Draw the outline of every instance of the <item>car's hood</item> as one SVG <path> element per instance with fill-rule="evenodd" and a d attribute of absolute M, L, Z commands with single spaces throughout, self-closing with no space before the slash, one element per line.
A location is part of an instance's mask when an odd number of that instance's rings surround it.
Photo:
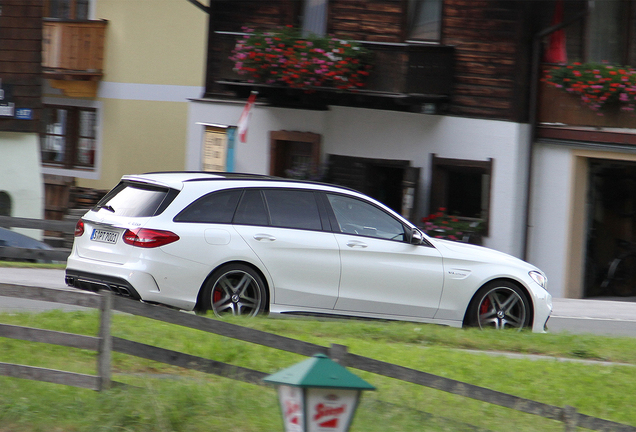
<path fill-rule="evenodd" d="M 430 241 L 440 252 L 445 260 L 469 261 L 473 262 L 496 263 L 506 264 L 512 266 L 529 270 L 538 270 L 535 266 L 511 255 L 492 249 L 480 246 L 454 241 L 438 239 L 430 239 Z"/>

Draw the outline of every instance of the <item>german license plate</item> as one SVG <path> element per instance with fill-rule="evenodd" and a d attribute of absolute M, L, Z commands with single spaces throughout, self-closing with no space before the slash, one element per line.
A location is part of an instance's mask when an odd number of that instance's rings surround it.
<path fill-rule="evenodd" d="M 104 230 L 94 229 L 90 238 L 93 241 L 108 243 L 114 244 L 117 242 L 118 234 L 117 232 L 110 231 Z"/>

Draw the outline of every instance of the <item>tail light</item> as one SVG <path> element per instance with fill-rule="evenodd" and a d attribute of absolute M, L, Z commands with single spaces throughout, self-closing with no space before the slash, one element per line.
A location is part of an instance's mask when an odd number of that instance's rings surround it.
<path fill-rule="evenodd" d="M 81 219 L 79 219 L 77 223 L 74 231 L 74 235 L 75 237 L 79 237 L 83 235 L 85 230 L 85 226 L 83 220 Z"/>
<path fill-rule="evenodd" d="M 176 234 L 169 231 L 148 229 L 142 228 L 132 229 L 134 230 L 127 229 L 123 235 L 123 240 L 125 244 L 143 248 L 153 248 L 163 246 L 179 240 L 179 236 Z"/>

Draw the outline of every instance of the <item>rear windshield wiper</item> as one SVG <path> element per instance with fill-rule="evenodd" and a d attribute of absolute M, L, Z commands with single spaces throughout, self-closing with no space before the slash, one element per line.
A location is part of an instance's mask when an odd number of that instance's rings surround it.
<path fill-rule="evenodd" d="M 115 209 L 112 206 L 108 205 L 102 205 L 98 207 L 97 210 L 102 209 L 104 209 L 113 213 L 115 213 Z"/>

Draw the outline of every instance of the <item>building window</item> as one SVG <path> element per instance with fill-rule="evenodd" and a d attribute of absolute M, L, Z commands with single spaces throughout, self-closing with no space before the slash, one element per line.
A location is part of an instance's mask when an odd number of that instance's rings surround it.
<path fill-rule="evenodd" d="M 636 23 L 636 6 L 633 2 L 596 0 L 588 2 L 589 11 L 586 32 L 587 36 L 586 57 L 587 61 L 598 62 L 606 62 L 623 65 L 632 64 L 636 59 L 633 54 L 635 44 L 634 40 Z"/>
<path fill-rule="evenodd" d="M 311 133 L 280 131 L 270 131 L 270 174 L 276 176 L 288 178 L 303 179 L 317 179 L 321 176 L 320 157 L 321 135 Z"/>
<path fill-rule="evenodd" d="M 582 19 L 569 23 L 560 39 L 556 38 L 552 35 L 546 39 L 548 49 L 554 48 L 553 44 L 565 46 L 567 55 L 557 61 L 547 61 L 552 63 L 567 62 L 605 62 L 621 65 L 636 65 L 636 1 L 620 1 L 592 0 L 584 2 L 580 1 L 573 1 L 555 0 L 555 7 L 546 8 L 542 24 L 544 28 L 561 22 L 577 15 L 582 15 Z M 562 14 L 557 11 L 562 10 Z"/>
<path fill-rule="evenodd" d="M 441 158 L 433 154 L 432 160 L 431 207 L 431 213 L 441 208 L 445 208 L 446 213 L 468 220 L 481 220 L 485 229 L 484 235 L 488 233 L 489 208 L 493 159 L 481 161 Z"/>
<path fill-rule="evenodd" d="M 305 0 L 304 2 L 302 22 L 302 28 L 303 36 L 313 35 L 324 36 L 327 32 L 327 22 L 328 0 Z"/>
<path fill-rule="evenodd" d="M 65 168 L 93 168 L 95 161 L 96 121 L 96 110 L 88 108 L 65 106 L 45 106 L 43 110 L 44 130 L 41 135 L 42 162 L 46 164 L 60 165 Z"/>
<path fill-rule="evenodd" d="M 44 0 L 45 7 L 44 16 L 48 18 L 56 18 L 64 20 L 88 20 L 89 10 L 89 0 Z"/>
<path fill-rule="evenodd" d="M 430 41 L 435 41 L 437 42 L 441 40 L 442 7 L 442 0 L 409 0 L 409 9 L 408 13 L 409 21 L 409 25 L 407 35 L 407 39 L 413 40 Z"/>

